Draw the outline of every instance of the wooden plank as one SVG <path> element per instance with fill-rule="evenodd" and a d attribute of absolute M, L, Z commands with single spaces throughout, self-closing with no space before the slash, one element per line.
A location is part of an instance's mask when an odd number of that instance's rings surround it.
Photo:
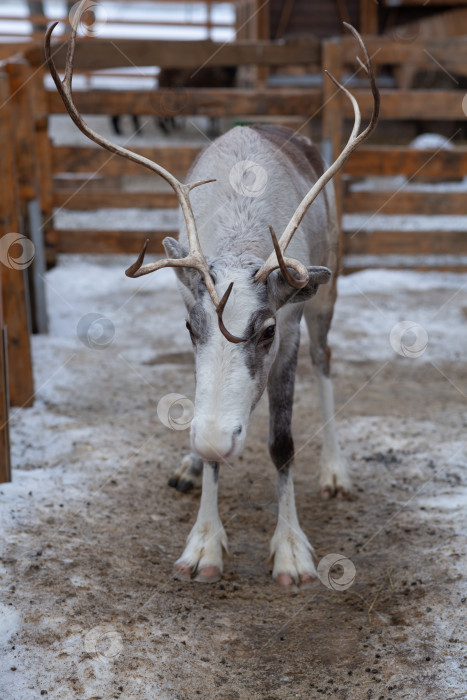
<path fill-rule="evenodd" d="M 343 94 L 330 79 L 324 82 L 323 91 L 322 145 L 322 154 L 326 162 L 330 164 L 336 160 L 342 148 L 343 111 L 342 110 Z M 323 42 L 323 64 L 337 80 L 341 80 L 342 74 L 341 46 L 338 41 L 332 40 Z M 338 220 L 340 222 L 342 210 L 342 172 L 338 171 L 333 179 L 335 191 Z"/>
<path fill-rule="evenodd" d="M 433 57 L 449 70 L 455 70 L 455 66 L 464 67 L 467 61 L 467 44 L 463 37 L 450 37 L 426 41 L 416 40 L 412 42 L 397 40 L 390 36 L 364 36 L 364 42 L 374 65 L 395 65 L 410 63 L 420 66 L 433 65 Z M 342 49 L 343 64 L 356 66 L 355 58 L 358 53 L 358 48 L 354 39 L 349 34 L 339 38 Z"/>
<path fill-rule="evenodd" d="M 407 120 L 411 119 L 424 120 L 448 120 L 465 121 L 465 116 L 462 106 L 465 95 L 465 90 L 414 90 L 392 89 L 380 89 L 381 101 L 380 120 Z M 352 93 L 357 100 L 362 114 L 362 119 L 370 119 L 373 108 L 373 99 L 370 90 L 352 89 Z M 342 101 L 343 114 L 347 118 L 353 120 L 353 110 L 350 100 Z"/>
<path fill-rule="evenodd" d="M 153 209 L 162 208 L 172 208 L 177 207 L 178 201 L 174 192 L 139 192 L 105 191 L 100 192 L 95 190 L 91 191 L 84 190 L 78 193 L 74 190 L 61 190 L 54 193 L 54 207 L 64 207 L 74 210 L 89 210 L 103 208 L 149 208 Z"/>
<path fill-rule="evenodd" d="M 13 40 L 10 42 L 0 42 L 0 62 L 8 59 L 17 54 L 22 55 L 24 51 L 28 50 L 35 46 L 34 42 L 27 39 L 23 40 L 17 39 L 19 40 Z"/>
<path fill-rule="evenodd" d="M 258 89 L 224 88 L 165 88 L 150 90 L 99 90 L 77 91 L 74 100 L 82 114 L 129 114 L 162 116 L 203 115 L 213 117 L 252 115 L 316 115 L 325 103 L 320 89 L 282 88 Z M 381 107 L 380 120 L 398 119 L 439 120 L 453 120 L 462 121 L 466 118 L 462 108 L 465 92 L 461 90 L 411 90 L 381 89 Z M 373 108 L 373 97 L 368 89 L 351 90 L 358 101 L 363 119 L 369 119 Z M 50 114 L 63 114 L 66 110 L 56 90 L 47 92 L 48 110 Z M 347 100 L 342 102 L 343 117 L 353 119 L 352 104 Z"/>
<path fill-rule="evenodd" d="M 10 450 L 9 427 L 9 389 L 8 368 L 7 345 L 7 333 L 3 318 L 3 304 L 1 296 L 1 281 L 0 283 L 0 483 L 11 481 L 11 463 Z M 2 273 L 0 265 L 0 278 Z"/>
<path fill-rule="evenodd" d="M 372 213 L 376 212 L 388 215 L 401 214 L 450 215 L 467 215 L 467 196 L 465 192 L 408 192 L 403 190 L 397 192 L 388 190 L 384 191 L 373 190 L 367 191 L 348 192 L 344 199 L 344 213 Z"/>
<path fill-rule="evenodd" d="M 422 231 L 382 231 L 376 230 L 371 232 L 363 231 L 346 231 L 344 235 L 344 255 L 388 255 L 392 254 L 403 255 L 467 255 L 467 233 L 460 231 L 438 231 L 434 230 Z"/>
<path fill-rule="evenodd" d="M 405 266 L 400 263 L 395 264 L 384 261 L 383 257 L 379 263 L 364 263 L 360 265 L 351 263 L 352 262 L 344 260 L 342 274 L 352 274 L 367 269 L 407 269 L 426 272 L 427 271 L 463 273 L 467 272 L 467 265 L 460 263 L 458 265 L 452 264 L 444 264 L 436 265 L 427 263 L 413 264 L 411 261 L 410 265 Z"/>
<path fill-rule="evenodd" d="M 196 68 L 202 65 L 217 66 L 233 66 L 253 64 L 259 66 L 279 66 L 293 64 L 306 64 L 319 63 L 321 56 L 321 45 L 320 40 L 312 37 L 295 37 L 279 42 L 263 41 L 216 42 L 210 40 L 198 41 L 159 41 L 139 39 L 122 39 L 114 40 L 95 38 L 80 38 L 76 44 L 75 71 L 91 71 L 126 66 L 156 66 L 174 68 Z M 57 70 L 63 70 L 65 66 L 66 44 L 59 40 L 51 45 Z M 26 52 L 25 57 L 34 65 L 40 65 L 45 61 L 42 47 L 36 46 Z"/>
<path fill-rule="evenodd" d="M 313 115 L 322 107 L 321 89 L 280 88 L 268 89 L 197 88 L 193 89 L 178 88 L 180 89 L 130 90 L 97 90 L 77 91 L 74 95 L 76 105 L 82 114 L 108 114 L 115 115 L 126 114 L 163 116 L 202 115 L 213 117 L 252 115 Z M 60 97 L 56 90 L 47 91 L 47 108 L 49 114 L 61 114 L 67 112 Z"/>
<path fill-rule="evenodd" d="M 163 253 L 162 240 L 167 236 L 178 237 L 178 231 L 174 230 L 160 231 L 147 231 L 135 230 L 131 231 L 81 230 L 60 229 L 55 232 L 58 240 L 58 252 L 78 254 L 85 253 L 102 254 L 125 253 L 139 253 L 144 242 L 148 237 L 150 241 L 147 255 Z"/>
<path fill-rule="evenodd" d="M 27 84 L 29 76 L 29 67 L 25 60 L 17 58 L 8 62 L 5 67 L 10 79 L 11 106 L 15 126 L 14 130 L 15 146 L 16 171 L 20 196 L 21 215 L 25 215 L 28 200 L 33 199 L 37 196 L 37 170 L 34 140 L 34 129 L 31 94 Z"/>
<path fill-rule="evenodd" d="M 34 115 L 30 79 L 32 70 L 25 60 L 16 58 L 5 66 L 10 79 L 11 106 L 14 122 L 14 144 L 17 180 L 18 184 L 20 213 L 22 224 L 22 233 L 33 241 L 35 249 L 35 258 L 29 269 L 29 286 L 31 297 L 31 319 L 33 332 L 46 333 L 47 329 L 45 306 L 45 294 L 43 276 L 44 270 L 40 267 L 44 259 L 40 209 L 37 204 L 39 194 Z"/>
<path fill-rule="evenodd" d="M 422 231 L 412 232 L 390 231 L 361 232 L 357 234 L 347 231 L 344 238 L 346 255 L 421 255 L 467 255 L 467 237 L 464 233 L 456 231 Z M 55 231 L 59 242 L 59 252 L 77 254 L 89 253 L 96 254 L 137 254 L 146 238 L 150 238 L 149 254 L 163 254 L 162 240 L 167 236 L 177 237 L 178 231 L 140 231 L 62 230 Z"/>
<path fill-rule="evenodd" d="M 47 110 L 47 101 L 44 83 L 44 70 L 42 66 L 39 70 L 33 70 L 31 74 L 30 83 L 32 90 L 33 111 L 35 119 L 35 146 L 37 157 L 39 196 L 41 211 L 43 234 L 47 247 L 46 256 L 48 266 L 55 264 L 55 254 L 56 242 L 53 238 L 52 228 L 53 224 L 53 190 L 51 156 L 52 147 L 48 134 L 48 128 L 49 118 Z"/>
<path fill-rule="evenodd" d="M 80 174 L 66 173 L 66 177 L 62 177 L 64 173 L 59 173 L 53 179 L 54 197 L 56 192 L 65 191 L 71 193 L 79 191 L 86 192 L 90 192 L 95 190 L 99 192 L 108 191 L 122 191 L 123 187 L 122 182 L 123 178 L 119 176 L 102 178 L 104 177 L 97 176 L 90 179 L 86 174 Z M 161 183 L 161 187 L 165 187 L 165 181 Z M 147 176 L 152 177 L 148 170 Z"/>
<path fill-rule="evenodd" d="M 448 150 L 439 150 L 427 149 L 419 150 L 408 147 L 376 146 L 362 146 L 353 154 L 349 158 L 344 167 L 344 171 L 353 176 L 365 177 L 371 175 L 405 175 L 410 178 L 417 174 L 427 178 L 437 179 L 444 181 L 455 178 L 463 178 L 467 170 L 467 147 L 458 147 Z"/>
<path fill-rule="evenodd" d="M 363 34 L 378 35 L 378 17 L 379 3 L 375 3 L 374 0 L 360 0 L 359 4 L 360 28 L 360 33 Z"/>
<path fill-rule="evenodd" d="M 29 235 L 33 243 L 35 251 L 35 255 L 33 263 L 29 269 L 29 276 L 30 286 L 33 291 L 31 302 L 34 312 L 32 315 L 32 329 L 34 333 L 48 333 L 49 328 L 48 324 L 47 303 L 45 285 L 46 262 L 44 232 L 43 231 L 41 218 L 40 203 L 38 199 L 33 199 L 28 204 L 28 211 Z"/>
<path fill-rule="evenodd" d="M 145 173 L 146 169 L 140 165 L 111 153 L 103 149 L 90 146 L 82 147 L 66 146 L 52 147 L 52 170 L 54 174 L 61 173 L 97 173 L 104 176 L 113 176 L 125 174 L 136 174 L 141 175 Z M 165 146 L 153 148 L 138 148 L 138 153 L 156 162 L 171 172 L 182 174 L 186 173 L 202 149 L 196 146 Z"/>
<path fill-rule="evenodd" d="M 16 175 L 13 148 L 14 139 L 8 76 L 4 73 L 0 73 L 0 135 L 0 191 L 2 195 L 2 210 L 0 216 L 0 239 L 3 264 L 1 277 L 4 320 L 8 330 L 8 353 L 10 370 L 9 375 L 10 382 L 9 387 L 11 405 L 19 406 L 32 406 L 34 390 L 29 329 L 29 321 L 26 264 L 20 261 L 19 266 L 16 262 L 22 249 L 11 240 L 15 236 L 20 239 L 19 207 L 16 184 Z"/>
<path fill-rule="evenodd" d="M 425 7 L 428 2 L 425 0 L 385 0 L 384 5 L 388 7 L 420 6 Z M 451 7 L 457 5 L 465 5 L 465 0 L 436 0 L 433 3 L 434 6 L 441 7 L 446 6 Z"/>
<path fill-rule="evenodd" d="M 467 215 L 467 198 L 465 192 L 407 192 L 403 190 L 397 193 L 393 191 L 365 191 L 346 193 L 344 200 L 344 213 L 370 213 L 377 212 L 388 215 L 401 214 Z M 103 208 L 149 208 L 153 209 L 177 207 L 178 202 L 175 194 L 170 192 L 123 192 L 119 190 L 111 191 L 82 191 L 78 193 L 73 190 L 62 190 L 54 193 L 54 206 L 77 210 L 89 210 Z"/>

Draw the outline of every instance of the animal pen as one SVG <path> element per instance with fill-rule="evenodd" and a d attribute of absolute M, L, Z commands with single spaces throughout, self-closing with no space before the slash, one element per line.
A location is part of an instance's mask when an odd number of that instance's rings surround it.
<path fill-rule="evenodd" d="M 161 179 L 142 172 L 138 165 L 111 155 L 70 131 L 58 139 L 53 127 L 67 111 L 46 69 L 41 31 L 33 31 L 21 45 L 7 30 L 0 46 L 0 247 L 1 263 L 0 344 L 0 482 L 9 482 L 16 467 L 10 448 L 12 418 L 31 408 L 44 380 L 43 367 L 34 381 L 34 341 L 48 332 L 47 286 L 65 258 L 71 267 L 89 256 L 106 261 L 117 255 L 133 259 L 148 238 L 148 256 L 163 254 L 163 238 L 176 235 L 177 198 Z M 105 37 L 98 31 L 83 31 L 75 47 L 74 96 L 78 109 L 93 123 L 109 126 L 113 116 L 175 121 L 178 126 L 169 137 L 144 138 L 126 133 L 113 140 L 155 161 L 182 180 L 208 141 L 198 118 L 217 120 L 223 132 L 236 125 L 277 124 L 288 126 L 317 142 L 326 161 L 332 163 L 345 145 L 353 118 L 352 106 L 324 73 L 325 69 L 346 84 L 359 103 L 364 123 L 372 116 L 373 100 L 356 59 L 355 40 L 350 35 L 324 36 L 286 32 L 308 14 L 304 3 L 262 3 L 257 0 L 240 0 L 233 4 L 233 22 L 215 19 L 214 3 L 208 2 L 205 16 L 191 21 L 192 28 L 202 28 L 208 38 L 196 40 Z M 452 23 L 465 26 L 460 35 L 403 30 L 382 31 L 382 11 L 375 2 L 348 2 L 348 12 L 357 19 L 376 74 L 381 96 L 380 126 L 365 145 L 354 152 L 334 180 L 341 231 L 343 285 L 350 285 L 353 274 L 360 273 L 365 295 L 371 294 L 364 280 L 376 280 L 381 270 L 390 270 L 397 287 L 402 272 L 427 273 L 426 280 L 444 279 L 454 296 L 464 288 L 467 269 L 466 191 L 467 149 L 465 80 L 467 76 L 466 3 L 436 3 L 453 15 Z M 295 666 L 296 680 L 297 697 L 387 698 L 422 697 L 410 682 L 405 696 L 400 677 L 392 692 L 376 672 L 358 671 L 358 689 L 353 687 L 350 669 L 336 681 L 340 694 L 332 695 L 333 682 L 315 680 L 310 690 Z M 181 71 L 192 76 L 205 64 L 212 68 L 236 68 L 235 87 L 191 87 L 189 79 L 184 86 L 156 87 L 154 67 L 162 71 Z M 269 688 L 266 678 L 255 679 L 254 692 L 248 695 L 248 683 L 238 679 L 233 690 L 222 679 L 230 662 L 222 654 L 221 669 L 205 698 L 294 697 L 286 679 Z M 115 697 L 193 697 L 203 692 L 203 660 L 207 655 L 208 642 L 203 657 L 193 662 L 193 688 L 185 693 L 173 678 L 169 691 L 163 683 L 143 696 L 114 688 Z M 363 610 L 369 629 L 378 596 L 394 594 L 390 565 L 366 601 L 352 601 L 353 612 Z M 365 437 L 372 446 L 366 462 L 397 468 L 415 447 L 408 441 L 401 452 L 379 449 L 374 437 Z M 435 67 L 452 77 L 451 83 L 425 88 L 422 81 L 408 79 L 408 66 L 420 77 Z M 68 36 L 66 32 L 52 41 L 53 60 L 60 73 L 64 71 Z M 134 226 L 119 226 L 118 215 L 98 212 L 123 209 L 140 210 Z M 379 634 L 377 659 L 392 646 L 403 656 L 405 641 L 396 635 L 388 642 Z M 444 678 L 441 690 L 423 697 L 459 697 L 464 685 L 452 685 Z M 224 596 L 236 596 L 234 575 L 210 599 L 213 606 Z M 79 679 L 66 697 L 87 697 L 83 689 L 103 690 Z M 186 349 L 170 350 L 171 329 L 161 343 L 162 355 L 184 357 Z M 321 668 L 331 666 L 330 640 L 324 640 L 323 651 L 316 654 Z M 181 631 L 170 653 L 186 662 Z M 435 642 L 424 638 L 423 659 L 436 655 Z M 216 29 L 232 30 L 233 40 L 216 40 Z M 137 226 L 138 216 L 159 223 L 151 228 Z M 344 632 L 345 653 L 350 658 L 351 634 Z M 444 137 L 423 136 L 427 121 L 431 132 L 443 131 Z M 412 406 L 409 395 L 401 388 L 397 399 Z M 273 592 L 269 595 L 276 614 L 282 604 Z M 267 646 L 260 626 L 249 631 Z M 173 299 L 171 282 L 157 290 Z M 247 646 L 236 667 L 248 667 Z M 455 379 L 454 383 L 465 400 L 465 385 Z M 188 612 L 190 593 L 179 593 Z M 4 692 L 5 699 L 34 697 Z M 184 125 L 195 123 L 188 137 L 183 135 Z M 410 372 L 401 374 L 400 384 L 411 381 Z M 412 10 L 422 3 L 400 2 Z M 399 625 L 399 612 L 392 614 L 392 624 Z M 168 536 L 160 546 L 172 551 Z M 339 625 L 349 618 L 340 610 Z M 443 594 L 442 584 L 435 583 L 437 594 Z M 391 379 L 380 392 L 386 397 Z M 458 606 L 466 600 L 456 591 Z M 428 18 L 433 28 L 439 14 Z M 419 383 L 428 382 L 427 375 L 420 374 Z M 250 511 L 261 509 L 252 499 Z M 389 543 L 396 557 L 397 541 Z M 420 217 L 418 226 L 411 225 L 413 217 Z M 132 22 L 119 21 L 127 30 Z M 94 220 L 109 222 L 95 227 Z M 465 417 L 465 403 L 458 411 Z"/>

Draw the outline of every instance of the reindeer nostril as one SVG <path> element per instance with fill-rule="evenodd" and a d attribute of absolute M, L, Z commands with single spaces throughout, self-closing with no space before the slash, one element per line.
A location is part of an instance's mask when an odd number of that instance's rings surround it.
<path fill-rule="evenodd" d="M 233 436 L 237 436 L 241 434 L 242 430 L 242 426 L 240 425 L 236 427 L 233 432 Z"/>

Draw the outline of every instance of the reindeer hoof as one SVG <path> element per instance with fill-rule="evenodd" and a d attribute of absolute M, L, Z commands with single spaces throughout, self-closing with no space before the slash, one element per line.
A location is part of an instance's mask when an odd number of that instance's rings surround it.
<path fill-rule="evenodd" d="M 300 587 L 301 589 L 310 588 L 314 583 L 317 579 L 317 577 L 311 574 L 303 574 L 300 578 Z"/>
<path fill-rule="evenodd" d="M 343 500 L 349 500 L 351 499 L 351 495 L 349 490 L 344 488 L 345 487 L 340 487 L 337 489 L 336 496 L 337 498 Z"/>
<path fill-rule="evenodd" d="M 186 564 L 180 563 L 175 566 L 175 571 L 176 577 L 182 580 L 191 580 L 191 570 L 190 566 Z"/>
<path fill-rule="evenodd" d="M 201 487 L 201 480 L 203 465 L 202 460 L 193 453 L 184 458 L 179 466 L 168 481 L 168 485 L 173 488 L 182 493 L 187 493 L 193 489 Z"/>
<path fill-rule="evenodd" d="M 198 582 L 212 583 L 218 581 L 221 577 L 221 573 L 218 567 L 214 566 L 207 566 L 200 569 L 195 579 Z"/>
<path fill-rule="evenodd" d="M 176 576 L 187 581 L 193 577 L 197 582 L 213 582 L 220 579 L 222 572 L 222 553 L 224 548 L 227 552 L 227 540 L 225 532 L 219 519 L 212 522 L 197 521 L 188 538 L 185 550 L 180 558 L 175 564 Z"/>
<path fill-rule="evenodd" d="M 323 500 L 329 500 L 333 495 L 333 491 L 332 487 L 325 487 L 320 489 L 320 498 Z"/>
<path fill-rule="evenodd" d="M 276 581 L 278 585 L 284 588 L 291 588 L 294 584 L 293 578 L 288 574 L 286 573 L 281 573 L 276 576 Z"/>
<path fill-rule="evenodd" d="M 181 480 L 180 480 L 176 487 L 176 490 L 183 493 L 187 493 L 193 489 L 194 488 L 194 484 L 192 480 L 190 479 L 183 479 Z"/>
<path fill-rule="evenodd" d="M 342 486 L 335 488 L 331 486 L 326 486 L 320 489 L 320 496 L 322 500 L 329 500 L 332 498 L 336 498 L 342 500 L 350 500 L 350 491 Z"/>

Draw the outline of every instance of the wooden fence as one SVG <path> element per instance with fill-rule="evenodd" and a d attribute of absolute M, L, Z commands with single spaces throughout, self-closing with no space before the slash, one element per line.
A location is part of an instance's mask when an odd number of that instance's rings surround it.
<path fill-rule="evenodd" d="M 467 269 L 467 226 L 461 231 L 452 216 L 467 215 L 467 197 L 464 191 L 435 190 L 438 184 L 462 180 L 467 174 L 467 147 L 453 144 L 465 119 L 465 89 L 432 90 L 381 88 L 381 132 L 385 122 L 404 124 L 409 121 L 452 121 L 452 141 L 444 147 L 418 149 L 409 145 L 395 146 L 378 144 L 378 129 L 370 145 L 364 146 L 352 155 L 336 181 L 341 209 L 344 214 L 361 214 L 359 227 L 345 226 L 343 242 L 347 272 L 370 266 L 431 268 L 456 271 Z M 452 76 L 464 72 L 467 59 L 467 46 L 464 40 L 452 39 L 448 41 L 401 43 L 382 37 L 368 37 L 366 44 L 376 71 L 388 66 L 394 69 L 406 64 L 422 69 L 431 69 L 435 61 Z M 351 104 L 329 84 L 324 92 L 323 139 L 328 158 L 335 157 L 342 145 L 345 123 L 352 115 Z M 325 42 L 322 62 L 338 77 L 355 70 L 355 42 L 345 36 L 337 41 Z M 406 227 L 381 229 L 379 215 L 441 215 L 447 217 L 442 229 L 410 230 Z M 360 104 L 363 118 L 370 118 L 373 100 L 366 86 L 351 90 Z M 390 182 L 383 188 L 357 189 L 361 179 L 376 177 L 391 178 L 404 175 L 405 181 Z M 431 187 L 416 192 L 412 186 L 416 183 L 429 183 Z"/>
<path fill-rule="evenodd" d="M 42 167 L 48 170 L 48 176 L 41 178 L 43 214 L 47 226 L 45 231 L 49 262 L 56 252 L 135 252 L 139 250 L 143 236 L 142 231 L 88 230 L 72 231 L 55 227 L 53 211 L 56 207 L 91 210 L 107 206 L 164 208 L 176 206 L 175 195 L 163 189 L 155 192 L 126 192 L 122 198 L 121 181 L 124 177 L 144 174 L 141 168 L 127 160 L 116 158 L 90 144 L 75 146 L 56 146 L 50 143 L 43 128 L 38 136 L 45 159 Z M 152 115 L 164 117 L 205 115 L 211 117 L 254 118 L 260 119 L 273 115 L 288 120 L 303 116 L 298 126 L 306 122 L 309 114 L 320 111 L 322 97 L 320 87 L 305 91 L 298 88 L 285 89 L 225 88 L 183 88 L 151 90 L 90 90 L 74 92 L 77 106 L 85 115 Z M 238 42 L 234 44 L 216 44 L 212 42 L 143 42 L 130 40 L 119 42 L 118 46 L 102 40 L 94 40 L 92 53 L 78 43 L 76 57 L 76 72 L 120 68 L 123 54 L 126 61 L 136 66 L 158 65 L 162 68 L 179 68 L 196 67 L 208 61 L 210 66 L 228 66 L 235 65 L 282 66 L 302 63 L 319 65 L 321 58 L 320 42 L 307 39 L 282 43 L 256 42 Z M 31 86 L 36 115 L 42 127 L 49 116 L 66 113 L 56 89 L 46 90 L 38 77 L 43 53 L 38 49 L 27 54 L 31 69 Z M 199 151 L 200 146 L 169 146 L 140 149 L 141 153 L 183 178 Z M 162 252 L 161 239 L 169 232 L 153 231 L 149 233 L 152 252 Z M 56 51 L 54 59 L 58 68 L 63 69 L 66 53 L 61 45 Z M 77 180 L 64 180 L 62 176 L 72 173 Z"/>
<path fill-rule="evenodd" d="M 379 143 L 378 131 L 370 144 L 359 149 L 350 159 L 336 180 L 339 210 L 344 214 L 360 215 L 365 225 L 345 225 L 343 242 L 347 271 L 371 265 L 398 266 L 408 264 L 423 268 L 428 265 L 441 269 L 466 270 L 467 240 L 465 232 L 445 224 L 442 230 L 378 229 L 378 215 L 466 215 L 465 195 L 459 191 L 422 192 L 407 186 L 428 179 L 432 184 L 461 179 L 467 172 L 467 150 L 465 146 L 420 150 L 407 145 L 395 146 Z M 46 132 L 49 116 L 66 112 L 56 89 L 45 89 L 40 68 L 43 59 L 40 47 L 26 52 L 30 74 L 24 73 L 25 89 L 30 90 L 39 170 L 38 181 L 49 260 L 58 252 L 137 252 L 145 234 L 140 231 L 91 230 L 74 231 L 54 226 L 54 209 L 89 210 L 105 207 L 137 207 L 164 208 L 176 206 L 174 195 L 166 190 L 126 192 L 122 198 L 121 182 L 123 177 L 141 174 L 141 168 L 88 144 L 77 146 L 53 146 Z M 310 121 L 322 123 L 323 151 L 328 161 L 336 156 L 346 139 L 353 114 L 351 104 L 327 79 L 320 87 L 185 88 L 150 90 L 114 90 L 92 89 L 75 93 L 77 105 L 85 115 L 134 114 L 138 115 L 230 117 L 250 121 L 272 118 L 284 123 L 293 118 L 303 133 Z M 116 42 L 94 39 L 92 53 L 87 42 L 77 43 L 76 72 L 122 68 L 122 63 L 140 66 L 194 68 L 207 62 L 212 66 L 251 65 L 268 70 L 299 64 L 316 71 L 326 66 L 336 77 L 357 76 L 356 45 L 351 36 L 325 42 L 301 38 L 285 42 L 247 41 L 221 45 L 213 42 L 146 42 L 131 40 Z M 404 90 L 381 87 L 381 132 L 385 123 L 432 120 L 463 122 L 463 90 Z M 401 43 L 382 37 L 367 37 L 366 42 L 376 70 L 408 63 L 427 69 L 435 60 L 453 74 L 467 63 L 467 47 L 463 41 Z M 144 149 L 140 152 L 183 177 L 199 151 L 199 146 L 170 145 Z M 366 79 L 354 77 L 352 90 L 358 100 L 364 120 L 370 117 L 373 102 Z M 358 189 L 361 179 L 375 176 L 405 176 L 406 182 L 381 189 Z M 168 231 L 151 231 L 151 251 L 161 252 L 161 240 Z M 65 46 L 54 44 L 55 60 L 59 70 L 64 68 Z M 428 264 L 420 256 L 439 256 Z"/>
<path fill-rule="evenodd" d="M 49 264 L 58 252 L 136 252 L 144 235 L 139 231 L 126 231 L 82 229 L 78 232 L 55 226 L 55 209 L 90 210 L 106 207 L 135 207 L 168 208 L 176 206 L 174 195 L 166 190 L 125 192 L 122 198 L 122 178 L 142 173 L 136 164 L 111 156 L 91 144 L 76 146 L 55 146 L 48 134 L 49 117 L 66 111 L 54 87 L 45 89 L 42 47 L 28 49 L 23 60 L 6 63 L 16 103 L 17 161 L 20 206 L 23 218 L 28 219 L 28 204 L 35 196 L 39 201 Z M 303 132 L 309 120 L 322 122 L 323 151 L 328 161 L 335 157 L 343 145 L 352 113 L 351 105 L 329 80 L 321 86 L 306 89 L 297 87 L 204 88 L 103 90 L 92 89 L 75 93 L 78 107 L 85 115 L 134 115 L 231 117 L 251 121 L 272 118 L 283 122 L 292 119 Z M 428 178 L 434 183 L 461 179 L 467 172 L 467 152 L 465 146 L 427 150 L 378 143 L 378 132 L 371 143 L 355 152 L 336 181 L 341 214 L 361 215 L 379 221 L 374 215 L 461 215 L 467 213 L 463 191 L 415 191 L 406 185 Z M 315 71 L 325 66 L 338 77 L 356 73 L 355 42 L 350 36 L 322 43 L 304 38 L 279 43 L 262 41 L 219 44 L 212 42 L 148 42 L 137 40 L 108 41 L 94 38 L 91 52 L 88 41 L 77 42 L 76 73 L 120 68 L 124 65 L 193 68 L 208 62 L 212 66 L 252 66 L 267 69 L 303 64 Z M 453 229 L 419 231 L 380 230 L 369 222 L 355 229 L 346 225 L 344 235 L 344 251 L 347 256 L 419 256 L 423 254 L 467 256 L 466 233 Z M 463 122 L 464 90 L 402 90 L 381 87 L 381 121 L 390 123 L 429 120 Z M 460 40 L 428 44 L 396 42 L 383 37 L 367 37 L 366 42 L 376 70 L 390 66 L 395 69 L 406 63 L 424 68 L 436 61 L 454 75 L 467 64 L 467 46 Z M 199 151 L 197 145 L 166 146 L 140 149 L 142 153 L 183 177 Z M 374 176 L 405 176 L 406 182 L 394 188 L 390 183 L 384 189 L 358 188 L 359 180 Z M 352 88 L 365 118 L 370 116 L 373 101 L 365 80 Z M 64 69 L 65 45 L 58 43 L 53 46 L 58 69 Z M 151 249 L 158 252 L 164 232 L 153 231 Z M 446 267 L 464 267 L 461 258 Z"/>

